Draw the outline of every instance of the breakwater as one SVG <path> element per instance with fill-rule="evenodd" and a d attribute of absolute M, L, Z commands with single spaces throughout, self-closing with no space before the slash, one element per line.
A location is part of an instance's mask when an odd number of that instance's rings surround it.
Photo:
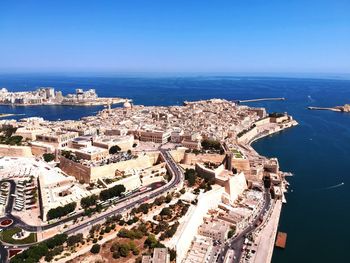
<path fill-rule="evenodd" d="M 310 110 L 326 110 L 338 112 L 341 112 L 342 110 L 338 108 L 326 107 L 313 107 L 311 106 L 307 108 Z"/>
<path fill-rule="evenodd" d="M 260 98 L 256 99 L 240 100 L 235 101 L 240 104 L 241 103 L 257 102 L 264 101 L 282 101 L 287 100 L 283 97 L 279 97 L 275 98 L 270 97 L 272 98 Z"/>

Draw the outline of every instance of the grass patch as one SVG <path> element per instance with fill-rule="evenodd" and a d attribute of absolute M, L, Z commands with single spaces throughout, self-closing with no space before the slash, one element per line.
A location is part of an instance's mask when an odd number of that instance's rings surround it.
<path fill-rule="evenodd" d="M 18 239 L 18 240 L 13 238 L 13 235 L 21 231 L 22 230 L 18 227 L 13 227 L 15 228 L 10 228 L 5 230 L 0 233 L 0 237 L 1 241 L 11 244 L 24 244 L 33 243 L 37 241 L 37 237 L 36 233 L 30 233 L 30 235 L 23 239 Z"/>
<path fill-rule="evenodd" d="M 235 149 L 232 150 L 232 151 L 236 159 L 237 158 L 243 158 L 243 156 L 241 152 Z"/>

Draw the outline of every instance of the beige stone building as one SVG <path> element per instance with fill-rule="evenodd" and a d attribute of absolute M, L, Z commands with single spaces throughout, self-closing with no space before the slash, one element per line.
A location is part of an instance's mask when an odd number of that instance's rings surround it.
<path fill-rule="evenodd" d="M 124 151 L 131 150 L 133 146 L 134 142 L 134 136 L 132 135 L 127 135 L 123 136 L 101 136 L 95 139 L 94 138 L 93 145 L 95 146 L 107 149 L 109 150 L 111 147 L 116 145 L 120 147 L 121 151 Z"/>
<path fill-rule="evenodd" d="M 92 146 L 88 146 L 90 147 L 82 148 L 80 149 L 75 151 L 76 156 L 78 159 L 82 159 L 94 161 L 99 161 L 105 159 L 109 154 L 108 149 L 106 149 L 98 147 Z"/>
<path fill-rule="evenodd" d="M 87 163 L 81 163 L 76 161 L 70 160 L 60 155 L 60 167 L 63 171 L 69 175 L 74 176 L 77 180 L 82 181 L 86 183 L 95 182 L 99 179 L 104 178 L 112 178 L 116 176 L 116 171 L 126 171 L 131 168 L 138 169 L 142 169 L 150 167 L 154 165 L 158 161 L 159 155 L 158 153 L 154 154 L 151 153 L 146 155 L 142 155 L 132 159 L 113 163 L 106 164 L 87 161 Z"/>
<path fill-rule="evenodd" d="M 230 228 L 229 223 L 228 225 L 225 221 L 210 219 L 212 220 L 205 220 L 203 224 L 198 228 L 198 234 L 199 234 L 206 237 L 212 238 L 213 240 L 217 240 L 221 242 L 224 242 L 227 237 L 227 234 Z"/>
<path fill-rule="evenodd" d="M 154 256 L 143 256 L 142 259 L 142 263 L 170 263 L 170 256 L 168 252 L 167 248 L 154 248 L 153 255 Z"/>
<path fill-rule="evenodd" d="M 171 133 L 170 131 L 156 130 L 138 130 L 137 133 L 140 141 L 148 141 L 156 143 L 164 144 L 165 143 L 170 139 Z"/>
<path fill-rule="evenodd" d="M 49 129 L 38 126 L 26 126 L 24 127 L 19 127 L 16 131 L 15 135 L 20 136 L 22 136 L 24 139 L 35 140 L 38 135 L 42 135 L 49 132 Z"/>
<path fill-rule="evenodd" d="M 53 133 L 48 133 L 36 136 L 37 141 L 39 141 L 51 144 L 55 146 L 56 148 L 60 148 L 67 147 L 70 141 L 79 136 L 78 132 L 51 132 Z"/>

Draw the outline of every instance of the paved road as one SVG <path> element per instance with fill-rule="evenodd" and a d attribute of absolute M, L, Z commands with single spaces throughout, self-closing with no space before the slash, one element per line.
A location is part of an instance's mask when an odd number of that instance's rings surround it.
<path fill-rule="evenodd" d="M 115 215 L 141 204 L 150 199 L 152 199 L 165 193 L 181 184 L 184 179 L 184 175 L 181 169 L 177 165 L 167 150 L 161 149 L 160 150 L 161 155 L 166 163 L 169 170 L 172 176 L 170 181 L 166 184 L 156 189 L 150 188 L 152 189 L 142 192 L 138 192 L 126 198 L 122 199 L 117 203 L 117 207 L 111 211 L 97 216 L 88 221 L 69 229 L 62 231 L 62 233 L 73 234 L 85 228 L 103 221 L 109 216 Z M 52 228 L 65 223 L 65 222 L 73 220 L 82 216 L 81 213 L 67 219 L 48 225 L 42 227 L 32 226 L 25 223 L 19 218 L 14 216 L 11 214 L 14 198 L 9 201 L 6 210 L 7 218 L 10 218 L 14 220 L 12 226 L 18 226 L 27 231 L 38 232 Z M 3 245 L 0 245 L 0 262 L 3 263 L 7 262 L 7 249 L 5 249 Z M 15 247 L 27 249 L 31 245 L 25 245 L 9 246 L 6 248 L 10 249 Z M 10 181 L 11 187 L 10 194 L 15 193 L 15 185 L 14 181 Z"/>
<path fill-rule="evenodd" d="M 222 263 L 225 256 L 228 250 L 229 249 L 233 249 L 235 253 L 235 257 L 233 261 L 231 262 L 236 263 L 240 261 L 242 255 L 244 242 L 246 236 L 254 231 L 257 227 L 258 221 L 259 221 L 261 216 L 262 216 L 269 210 L 271 203 L 271 199 L 270 194 L 268 190 L 264 189 L 264 205 L 258 215 L 250 225 L 245 229 L 237 236 L 230 241 L 229 244 L 226 244 L 223 250 L 219 255 L 217 261 L 217 262 Z"/>

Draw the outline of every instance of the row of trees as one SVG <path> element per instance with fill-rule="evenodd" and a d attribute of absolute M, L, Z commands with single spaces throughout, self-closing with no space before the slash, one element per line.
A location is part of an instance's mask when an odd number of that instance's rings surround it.
<path fill-rule="evenodd" d="M 118 197 L 121 196 L 122 193 L 125 192 L 126 188 L 125 189 L 124 185 L 117 185 L 113 187 L 102 191 L 100 193 L 100 199 L 104 201 L 114 197 Z"/>
<path fill-rule="evenodd" d="M 164 198 L 164 196 L 161 196 L 155 199 L 153 203 L 144 203 L 139 206 L 139 207 L 132 209 L 131 213 L 133 214 L 140 213 L 147 214 L 152 207 L 155 206 L 159 206 L 163 204 L 164 203 L 170 203 L 172 199 L 173 198 L 171 194 L 167 194 Z"/>
<path fill-rule="evenodd" d="M 204 139 L 201 143 L 202 148 L 205 150 L 211 150 L 220 151 L 221 147 L 221 143 L 218 141 L 210 139 Z"/>
<path fill-rule="evenodd" d="M 130 230 L 123 228 L 121 229 L 120 229 L 117 235 L 118 237 L 123 238 L 128 238 L 133 240 L 134 239 L 141 239 L 144 235 L 144 234 L 141 230 L 137 229 L 132 229 Z"/>
<path fill-rule="evenodd" d="M 78 234 L 70 236 L 67 239 L 67 245 L 70 246 L 74 246 L 79 243 L 82 242 L 83 242 L 83 235 L 82 233 L 78 233 Z"/>
<path fill-rule="evenodd" d="M 39 262 L 42 257 L 45 257 L 45 262 L 50 262 L 53 258 L 56 255 L 60 254 L 63 250 L 63 245 L 67 240 L 67 235 L 65 234 L 59 234 L 46 241 L 40 243 L 36 245 L 31 246 L 30 248 L 15 256 L 9 261 L 12 263 L 18 263 L 27 262 L 32 263 Z"/>
<path fill-rule="evenodd" d="M 9 136 L 11 137 L 4 136 L 0 136 L 0 142 L 1 144 L 14 145 L 21 145 L 21 144 L 23 137 L 21 136 Z"/>
<path fill-rule="evenodd" d="M 63 216 L 67 215 L 75 210 L 77 204 L 76 203 L 75 201 L 64 206 L 60 206 L 49 210 L 47 214 L 48 221 L 56 218 L 60 218 Z"/>
<path fill-rule="evenodd" d="M 98 198 L 98 196 L 94 194 L 93 195 L 86 197 L 82 198 L 81 201 L 81 207 L 85 209 L 86 208 L 93 206 L 95 206 L 97 202 Z"/>

